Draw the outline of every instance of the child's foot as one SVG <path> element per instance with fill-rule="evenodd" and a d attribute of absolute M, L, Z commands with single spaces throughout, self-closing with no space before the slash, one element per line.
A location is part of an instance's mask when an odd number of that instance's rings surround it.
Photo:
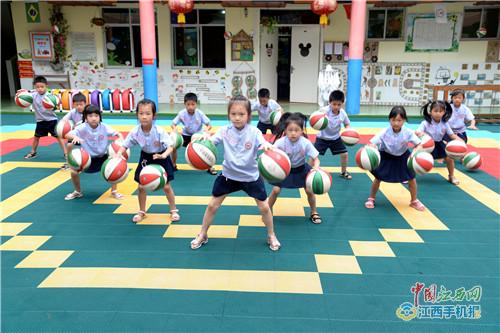
<path fill-rule="evenodd" d="M 404 184 L 408 184 L 410 182 L 407 180 L 402 182 Z"/>
<path fill-rule="evenodd" d="M 340 173 L 339 177 L 340 175 L 340 177 L 345 179 L 348 180 L 352 179 L 352 177 L 348 171 L 347 171 Z"/>
<path fill-rule="evenodd" d="M 310 215 L 310 219 L 312 223 L 317 224 L 323 223 L 322 222 L 321 216 L 317 213 L 313 213 Z"/>
<path fill-rule="evenodd" d="M 69 169 L 69 165 L 66 163 L 64 163 L 61 167 L 62 170 L 68 170 Z"/>
<path fill-rule="evenodd" d="M 146 216 L 146 215 L 145 211 L 137 211 L 139 212 L 135 215 L 134 216 L 132 220 L 135 223 L 141 222 Z"/>
<path fill-rule="evenodd" d="M 82 192 L 74 191 L 70 193 L 65 196 L 65 200 L 72 200 L 74 199 L 83 197 L 83 193 Z"/>
<path fill-rule="evenodd" d="M 419 211 L 423 211 L 425 210 L 425 206 L 417 199 L 413 201 L 411 201 L 409 206 Z"/>
<path fill-rule="evenodd" d="M 277 251 L 280 249 L 281 245 L 276 236 L 274 234 L 273 236 L 269 236 L 267 242 L 269 245 L 269 249 L 273 251 Z"/>
<path fill-rule="evenodd" d="M 170 211 L 171 216 L 171 220 L 172 222 L 176 222 L 180 220 L 180 215 L 178 214 L 179 210 L 177 209 L 175 209 Z"/>
<path fill-rule="evenodd" d="M 373 209 L 375 206 L 375 198 L 369 197 L 365 203 L 366 204 L 364 204 L 367 209 Z"/>
<path fill-rule="evenodd" d="M 202 237 L 199 235 L 189 243 L 192 250 L 195 250 L 208 243 L 208 237 Z"/>
<path fill-rule="evenodd" d="M 116 199 L 120 200 L 124 198 L 125 197 L 116 190 L 112 190 L 111 192 L 111 196 L 115 199 Z"/>
<path fill-rule="evenodd" d="M 457 178 L 453 176 L 449 176 L 448 179 L 449 182 L 454 185 L 459 185 L 460 183 Z"/>
<path fill-rule="evenodd" d="M 207 170 L 208 173 L 212 175 L 217 175 L 217 171 L 213 168 L 211 168 Z"/>
<path fill-rule="evenodd" d="M 23 157 L 26 159 L 32 159 L 36 157 L 37 157 L 37 152 L 31 152 L 27 154 Z"/>

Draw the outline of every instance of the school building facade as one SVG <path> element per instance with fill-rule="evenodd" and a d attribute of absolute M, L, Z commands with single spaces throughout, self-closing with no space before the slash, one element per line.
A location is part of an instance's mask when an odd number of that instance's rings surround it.
<path fill-rule="evenodd" d="M 273 99 L 295 103 L 318 103 L 318 75 L 329 65 L 338 74 L 340 89 L 346 89 L 350 14 L 349 1 L 339 2 L 336 11 L 330 14 L 328 25 L 320 27 L 319 16 L 312 12 L 308 1 L 195 1 L 194 10 L 186 15 L 186 24 L 177 24 L 177 15 L 170 12 L 167 1 L 155 2 L 158 78 L 158 97 L 160 103 L 181 103 L 185 92 L 195 92 L 202 103 L 222 104 L 233 95 L 242 94 L 254 99 L 260 87 L 270 88 Z M 500 83 L 500 4 L 484 2 L 398 2 L 368 1 L 367 7 L 364 61 L 361 82 L 361 105 L 420 105 L 432 96 L 432 85 L 492 85 L 498 87 Z M 53 86 L 66 86 L 75 89 L 133 89 L 137 100 L 143 95 L 138 1 L 37 1 L 35 7 L 38 17 L 33 21 L 30 17 L 30 2 L 10 2 L 17 54 L 21 88 L 31 89 L 33 75 L 47 75 Z M 53 33 L 63 27 L 67 33 L 62 43 L 70 57 L 58 68 L 48 60 L 37 60 L 33 44 L 38 32 Z M 500 92 L 495 90 L 471 91 L 467 92 L 467 103 L 470 107 L 499 108 Z M 52 9 L 60 5 L 60 12 L 68 26 L 51 25 Z M 61 41 L 53 41 L 55 46 L 61 47 Z"/>

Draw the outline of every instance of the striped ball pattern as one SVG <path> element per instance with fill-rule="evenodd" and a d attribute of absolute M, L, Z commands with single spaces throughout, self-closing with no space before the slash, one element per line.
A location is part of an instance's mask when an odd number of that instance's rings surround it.
<path fill-rule="evenodd" d="M 203 140 L 203 139 L 205 136 L 206 135 L 202 132 L 198 132 L 194 133 L 191 137 L 191 142 Z"/>
<path fill-rule="evenodd" d="M 72 121 L 70 120 L 66 120 L 62 119 L 57 123 L 56 128 L 56 132 L 59 138 L 64 139 L 69 132 L 74 128 L 74 125 Z"/>
<path fill-rule="evenodd" d="M 127 162 L 124 158 L 120 157 L 114 157 L 106 160 L 103 164 L 101 168 L 101 173 L 104 179 L 108 182 L 112 184 L 116 184 L 122 182 L 127 178 L 129 171 L 128 167 Z"/>
<path fill-rule="evenodd" d="M 366 146 L 359 149 L 355 157 L 357 165 L 362 169 L 370 171 L 375 170 L 379 166 L 380 162 L 380 154 L 377 148 L 375 148 L 370 146 Z"/>
<path fill-rule="evenodd" d="M 163 188 L 167 183 L 167 174 L 162 166 L 156 164 L 152 164 L 146 166 L 141 170 L 139 178 L 139 182 L 141 186 L 145 189 L 149 191 L 155 191 Z"/>
<path fill-rule="evenodd" d="M 453 140 L 449 142 L 448 143 L 445 149 L 448 156 L 449 157 L 455 160 L 459 160 L 462 159 L 467 152 L 467 145 L 461 140 Z"/>
<path fill-rule="evenodd" d="M 173 143 L 173 147 L 174 149 L 178 149 L 182 146 L 184 142 L 183 138 L 181 134 L 175 131 L 171 132 L 170 136 Z"/>
<path fill-rule="evenodd" d="M 115 157 L 116 153 L 120 150 L 124 143 L 122 140 L 119 139 L 114 141 L 108 145 L 108 155 L 111 157 Z M 130 156 L 130 149 L 126 149 L 123 153 L 122 155 L 127 161 Z"/>
<path fill-rule="evenodd" d="M 349 146 L 351 146 L 355 145 L 359 142 L 360 136 L 358 132 L 356 130 L 352 129 L 345 129 L 341 134 L 341 138 L 344 143 Z"/>
<path fill-rule="evenodd" d="M 17 92 L 15 96 L 15 103 L 20 107 L 25 108 L 30 106 L 33 102 L 33 98 L 31 93 L 26 90 L 22 90 L 18 92 Z"/>
<path fill-rule="evenodd" d="M 475 170 L 479 168 L 482 164 L 482 159 L 480 154 L 476 152 L 468 152 L 464 157 L 462 161 L 463 166 L 467 169 L 470 170 Z"/>
<path fill-rule="evenodd" d="M 70 168 L 76 171 L 80 172 L 85 170 L 90 166 L 91 162 L 91 157 L 87 151 L 86 151 L 82 148 L 74 148 L 68 155 L 68 164 Z"/>
<path fill-rule="evenodd" d="M 270 123 L 274 126 L 278 125 L 279 122 L 282 116 L 282 112 L 278 110 L 271 112 L 270 117 Z"/>
<path fill-rule="evenodd" d="M 198 140 L 190 143 L 187 147 L 185 154 L 186 161 L 194 168 L 200 170 L 206 170 L 212 167 L 216 163 L 217 155 L 217 151 L 215 145 L 209 140 Z"/>
<path fill-rule="evenodd" d="M 407 163 L 408 169 L 418 175 L 422 175 L 431 171 L 433 167 L 434 163 L 434 159 L 430 153 L 420 150 L 422 151 L 416 151 L 412 153 L 408 159 Z"/>
<path fill-rule="evenodd" d="M 424 135 L 420 136 L 422 149 L 423 150 L 431 154 L 435 147 L 435 143 L 433 139 L 427 134 L 422 134 Z"/>
<path fill-rule="evenodd" d="M 309 120 L 310 123 L 313 128 L 317 130 L 324 130 L 328 125 L 328 118 L 325 113 L 324 113 L 320 111 L 315 111 L 310 115 Z"/>
<path fill-rule="evenodd" d="M 57 97 L 57 96 L 50 94 L 46 94 L 42 100 L 42 104 L 44 108 L 49 110 L 53 110 L 57 108 L 59 104 L 59 100 Z"/>
<path fill-rule="evenodd" d="M 285 152 L 276 148 L 272 150 L 268 150 L 261 154 L 258 160 L 258 168 L 260 173 L 267 181 L 272 182 L 279 182 L 284 180 L 290 173 L 291 167 L 291 163 L 289 158 Z"/>
<path fill-rule="evenodd" d="M 316 170 L 312 169 L 306 176 L 306 187 L 309 191 L 319 195 L 322 194 L 327 193 L 330 189 L 332 182 L 332 178 L 330 174 L 325 171 L 321 169 Z"/>

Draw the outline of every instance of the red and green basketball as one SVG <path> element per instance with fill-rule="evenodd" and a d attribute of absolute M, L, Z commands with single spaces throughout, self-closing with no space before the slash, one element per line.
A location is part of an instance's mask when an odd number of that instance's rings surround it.
<path fill-rule="evenodd" d="M 59 138 L 64 139 L 69 132 L 73 129 L 74 125 L 72 121 L 70 120 L 61 119 L 57 124 L 56 127 L 56 132 Z"/>
<path fill-rule="evenodd" d="M 278 182 L 282 181 L 289 175 L 291 168 L 291 163 L 289 158 L 286 153 L 279 149 L 275 149 L 271 150 L 268 150 L 261 154 L 258 160 L 258 168 L 260 173 L 267 181 L 272 182 Z"/>
<path fill-rule="evenodd" d="M 282 112 L 278 110 L 271 112 L 270 117 L 270 123 L 274 126 L 278 125 L 279 122 L 282 116 Z"/>
<path fill-rule="evenodd" d="M 470 170 L 475 170 L 479 168 L 482 164 L 482 159 L 480 154 L 476 152 L 468 152 L 464 157 L 462 161 L 463 166 L 467 169 Z"/>
<path fill-rule="evenodd" d="M 50 94 L 46 94 L 42 100 L 42 104 L 44 108 L 49 110 L 53 110 L 57 108 L 59 104 L 59 99 L 54 95 Z"/>
<path fill-rule="evenodd" d="M 127 178 L 129 171 L 126 159 L 119 157 L 114 157 L 106 160 L 103 164 L 101 168 L 101 173 L 104 179 L 108 182 L 112 184 L 116 184 L 122 182 Z"/>
<path fill-rule="evenodd" d="M 18 91 L 15 96 L 15 103 L 20 107 L 24 108 L 28 107 L 33 103 L 33 99 L 32 95 L 29 91 L 25 90 L 20 90 L 22 91 Z"/>
<path fill-rule="evenodd" d="M 427 152 L 431 154 L 435 147 L 435 143 L 433 139 L 427 134 L 424 134 L 420 136 L 422 149 Z"/>
<path fill-rule="evenodd" d="M 366 146 L 359 149 L 355 157 L 357 165 L 362 169 L 370 171 L 375 170 L 379 166 L 380 162 L 380 154 L 377 148 L 370 146 Z"/>
<path fill-rule="evenodd" d="M 307 174 L 306 179 L 306 188 L 309 191 L 319 195 L 322 194 L 327 193 L 330 189 L 332 182 L 332 178 L 330 174 L 325 171 L 321 169 L 316 170 L 314 169 Z"/>
<path fill-rule="evenodd" d="M 187 147 L 185 153 L 185 157 L 187 162 L 194 168 L 200 170 L 206 170 L 212 167 L 216 163 L 217 155 L 217 150 L 214 144 L 209 140 L 199 140 L 190 143 Z"/>
<path fill-rule="evenodd" d="M 163 188 L 167 183 L 167 174 L 162 166 L 155 164 L 151 164 L 146 166 L 141 170 L 139 178 L 139 184 L 145 189 L 149 191 L 155 191 Z"/>
<path fill-rule="evenodd" d="M 118 139 L 109 144 L 108 149 L 108 155 L 111 157 L 115 157 L 116 153 L 121 149 L 124 143 L 122 140 Z M 126 149 L 123 153 L 122 155 L 127 161 L 130 155 L 130 149 Z"/>
<path fill-rule="evenodd" d="M 324 113 L 320 111 L 315 111 L 310 115 L 309 120 L 311 127 L 312 127 L 317 130 L 324 130 L 328 125 L 328 118 L 325 113 Z"/>
<path fill-rule="evenodd" d="M 445 148 L 447 156 L 455 160 L 459 160 L 462 159 L 467 152 L 467 145 L 461 140 L 456 139 L 456 140 L 449 141 Z"/>
<path fill-rule="evenodd" d="M 183 145 L 184 141 L 182 135 L 176 131 L 172 131 L 174 132 L 171 132 L 170 136 L 173 143 L 173 147 L 174 149 L 178 149 Z"/>
<path fill-rule="evenodd" d="M 360 136 L 358 132 L 355 130 L 350 128 L 345 130 L 341 133 L 341 138 L 344 143 L 349 146 L 351 146 L 355 145 L 359 142 Z"/>
<path fill-rule="evenodd" d="M 432 170 L 434 163 L 434 159 L 431 154 L 425 151 L 419 150 L 421 151 L 414 151 L 408 159 L 407 164 L 408 169 L 416 174 L 421 175 L 429 172 Z"/>
<path fill-rule="evenodd" d="M 202 132 L 198 132 L 194 133 L 191 137 L 191 142 L 203 140 L 203 138 L 204 138 L 206 134 Z"/>
<path fill-rule="evenodd" d="M 74 148 L 68 155 L 68 164 L 70 168 L 76 171 L 80 172 L 85 170 L 90 166 L 91 162 L 91 157 L 87 151 L 82 148 Z"/>

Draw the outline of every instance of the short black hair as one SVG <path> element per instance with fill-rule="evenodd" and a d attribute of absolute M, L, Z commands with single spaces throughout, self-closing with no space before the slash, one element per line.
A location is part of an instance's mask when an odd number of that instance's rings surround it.
<path fill-rule="evenodd" d="M 89 104 L 85 106 L 83 113 L 83 121 L 86 122 L 87 116 L 91 114 L 98 114 L 100 119 L 100 122 L 102 122 L 102 111 L 96 106 L 92 104 Z"/>
<path fill-rule="evenodd" d="M 154 101 L 150 99 L 144 98 L 146 99 L 143 99 L 137 103 L 136 112 L 137 114 L 139 111 L 139 107 L 145 105 L 151 105 L 152 113 L 153 111 L 153 116 L 155 116 L 157 111 L 156 110 L 156 105 Z"/>
<path fill-rule="evenodd" d="M 85 102 L 85 103 L 87 102 L 87 98 L 80 92 L 76 94 L 75 94 L 72 99 L 72 101 L 73 103 L 78 102 Z"/>
<path fill-rule="evenodd" d="M 184 103 L 189 102 L 187 101 L 192 101 L 196 103 L 198 103 L 198 99 L 196 94 L 191 92 L 186 94 L 185 93 L 184 99 Z"/>
<path fill-rule="evenodd" d="M 39 75 L 41 76 L 36 76 L 33 81 L 33 85 L 35 85 L 37 83 L 43 83 L 47 85 L 48 83 L 47 79 L 43 76 Z"/>
<path fill-rule="evenodd" d="M 329 96 L 329 101 L 330 103 L 334 101 L 339 101 L 343 103 L 344 103 L 345 99 L 345 97 L 344 93 L 340 90 L 333 90 Z"/>
<path fill-rule="evenodd" d="M 398 115 L 406 121 L 407 121 L 407 116 L 405 108 L 402 106 L 394 106 L 391 110 L 389 114 L 389 119 L 392 119 L 397 117 Z"/>
<path fill-rule="evenodd" d="M 465 91 L 462 89 L 454 89 L 451 93 L 450 95 L 452 99 L 453 97 L 461 94 L 465 100 Z"/>
<path fill-rule="evenodd" d="M 265 88 L 260 88 L 262 89 L 259 89 L 258 93 L 258 97 L 261 98 L 270 98 L 270 93 L 269 89 Z"/>

